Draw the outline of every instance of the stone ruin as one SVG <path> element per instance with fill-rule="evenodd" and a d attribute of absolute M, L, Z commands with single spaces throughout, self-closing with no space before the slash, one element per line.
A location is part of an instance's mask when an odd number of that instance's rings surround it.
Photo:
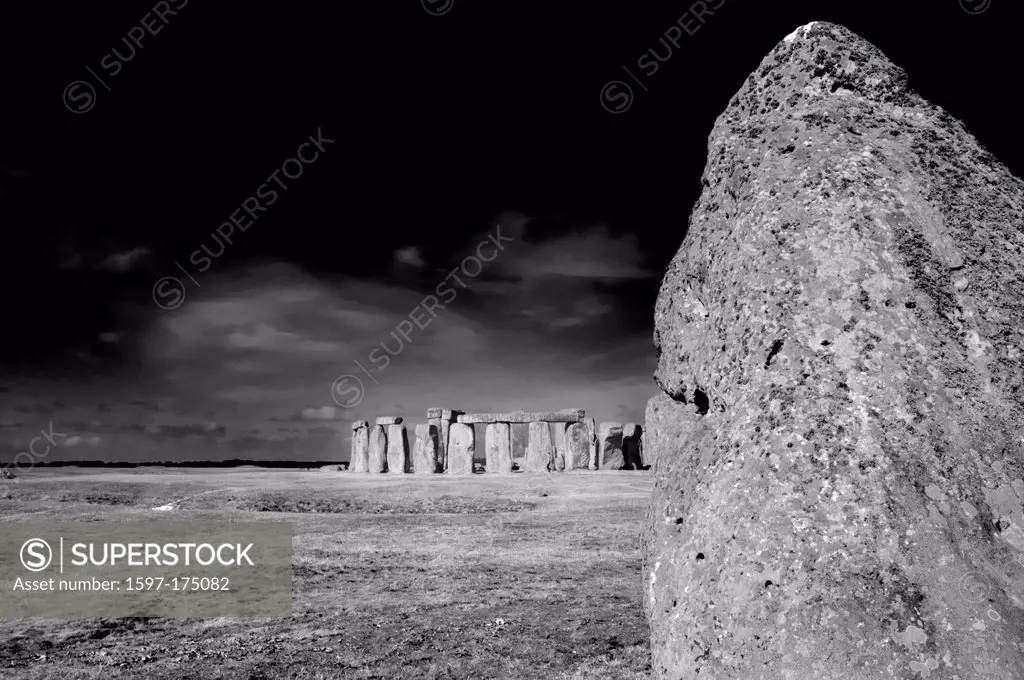
<path fill-rule="evenodd" d="M 349 470 L 353 472 L 383 474 L 473 474 L 477 445 L 474 424 L 485 424 L 484 469 L 489 474 L 508 474 L 514 471 L 511 430 L 512 424 L 529 424 L 529 436 L 520 470 L 529 472 L 589 470 L 637 470 L 643 468 L 642 426 L 632 423 L 602 422 L 598 426 L 593 418 L 586 418 L 583 408 L 548 412 L 468 413 L 452 409 L 432 408 L 427 411 L 427 422 L 414 426 L 415 438 L 411 451 L 406 428 L 400 416 L 378 417 L 372 427 L 366 420 L 353 421 Z M 551 433 L 550 424 L 555 424 L 555 437 Z"/>

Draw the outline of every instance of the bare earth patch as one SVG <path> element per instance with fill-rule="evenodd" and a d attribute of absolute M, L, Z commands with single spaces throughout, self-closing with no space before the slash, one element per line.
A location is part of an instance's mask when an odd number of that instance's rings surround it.
<path fill-rule="evenodd" d="M 261 679 L 472 679 L 635 680 L 650 678 L 648 630 L 642 611 L 639 533 L 652 480 L 647 472 L 622 472 L 403 477 L 269 470 L 80 472 L 36 470 L 18 480 L 10 500 L 0 500 L 0 521 L 53 519 L 62 521 L 139 519 L 286 521 L 294 524 L 293 615 L 290 619 L 194 619 L 0 620 L 0 677 L 13 678 Z"/>

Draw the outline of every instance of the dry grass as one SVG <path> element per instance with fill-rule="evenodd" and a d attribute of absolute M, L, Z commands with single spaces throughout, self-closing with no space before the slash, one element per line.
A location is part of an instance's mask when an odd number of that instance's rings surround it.
<path fill-rule="evenodd" d="M 600 680 L 649 678 L 648 632 L 642 612 L 638 533 L 652 479 L 646 472 L 588 472 L 546 475 L 393 477 L 273 470 L 76 471 L 67 469 L 27 473 L 14 488 L 12 500 L 0 501 L 0 520 L 164 519 L 189 520 L 286 520 L 294 523 L 293 616 L 288 619 L 236 620 L 125 619 L 60 621 L 27 619 L 0 622 L 0 674 L 3 678 L 119 678 L 372 679 L 425 678 Z M 150 509 L 172 502 L 172 513 Z"/>

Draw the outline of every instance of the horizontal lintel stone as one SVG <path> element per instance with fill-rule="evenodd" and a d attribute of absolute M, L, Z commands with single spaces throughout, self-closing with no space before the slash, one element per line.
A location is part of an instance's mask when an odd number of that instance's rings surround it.
<path fill-rule="evenodd" d="M 377 417 L 375 421 L 377 425 L 395 425 L 403 423 L 403 417 L 399 416 L 380 416 L 382 417 Z"/>
<path fill-rule="evenodd" d="M 466 424 L 479 423 L 493 423 L 497 422 L 516 423 L 544 422 L 567 423 L 580 422 L 585 416 L 585 409 L 567 409 L 559 411 L 539 412 L 482 413 L 466 414 L 458 416 L 457 422 Z"/>
<path fill-rule="evenodd" d="M 351 426 L 353 430 L 356 430 L 370 426 L 367 420 L 362 420 L 352 421 Z"/>

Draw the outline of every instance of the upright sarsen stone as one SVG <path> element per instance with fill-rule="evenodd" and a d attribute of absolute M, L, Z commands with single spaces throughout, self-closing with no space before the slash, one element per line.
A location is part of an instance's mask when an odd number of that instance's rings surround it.
<path fill-rule="evenodd" d="M 486 455 L 485 468 L 487 473 L 512 473 L 511 439 L 509 423 L 494 423 L 486 425 L 485 438 L 485 451 Z"/>
<path fill-rule="evenodd" d="M 545 422 L 530 422 L 527 449 L 524 463 L 526 471 L 546 471 L 553 468 L 554 449 L 549 425 Z"/>
<path fill-rule="evenodd" d="M 588 469 L 590 457 L 590 431 L 584 422 L 569 424 L 566 430 L 565 439 L 565 471 Z"/>
<path fill-rule="evenodd" d="M 567 423 L 555 423 L 553 426 L 553 445 L 554 449 L 553 470 L 558 471 L 566 470 L 565 455 L 566 440 L 565 436 Z"/>
<path fill-rule="evenodd" d="M 369 436 L 368 421 L 353 421 L 352 441 L 350 459 L 349 471 L 363 473 L 368 471 L 369 463 Z"/>
<path fill-rule="evenodd" d="M 1014 177 L 953 118 L 909 89 L 907 75 L 873 46 L 840 26 L 818 22 L 801 27 L 774 48 L 730 102 L 711 133 L 703 186 L 680 250 L 668 266 L 655 309 L 656 379 L 665 396 L 648 407 L 647 438 L 657 475 L 643 535 L 644 603 L 650 625 L 653 675 L 671 680 L 815 680 L 1024 678 L 1024 510 L 1024 231 L 1024 182 Z"/>
<path fill-rule="evenodd" d="M 406 426 L 398 424 L 393 424 L 388 426 L 387 445 L 387 464 L 389 473 L 401 474 L 409 471 L 409 449 Z"/>
<path fill-rule="evenodd" d="M 449 431 L 448 474 L 473 474 L 473 459 L 475 452 L 475 435 L 473 426 L 468 424 L 452 423 Z"/>
<path fill-rule="evenodd" d="M 432 474 L 437 472 L 437 430 L 435 426 L 428 424 L 417 424 L 416 429 L 416 437 L 413 452 L 413 472 L 417 474 Z"/>
<path fill-rule="evenodd" d="M 640 470 L 643 464 L 642 459 L 642 449 L 641 445 L 642 429 L 637 423 L 627 423 L 623 430 L 622 447 L 624 461 L 624 465 L 623 469 L 630 470 Z"/>
<path fill-rule="evenodd" d="M 589 439 L 589 456 L 588 469 L 593 470 L 597 470 L 599 461 L 597 435 L 596 422 L 594 418 L 587 417 L 581 422 L 586 426 Z"/>
<path fill-rule="evenodd" d="M 373 473 L 383 473 L 387 471 L 387 437 L 384 426 L 380 425 L 375 425 L 369 428 L 368 465 L 368 472 Z"/>
<path fill-rule="evenodd" d="M 617 422 L 603 422 L 599 424 L 598 437 L 598 444 L 600 452 L 599 469 L 604 470 L 621 470 L 624 465 L 624 459 L 622 447 L 622 437 L 623 429 L 621 424 Z"/>

